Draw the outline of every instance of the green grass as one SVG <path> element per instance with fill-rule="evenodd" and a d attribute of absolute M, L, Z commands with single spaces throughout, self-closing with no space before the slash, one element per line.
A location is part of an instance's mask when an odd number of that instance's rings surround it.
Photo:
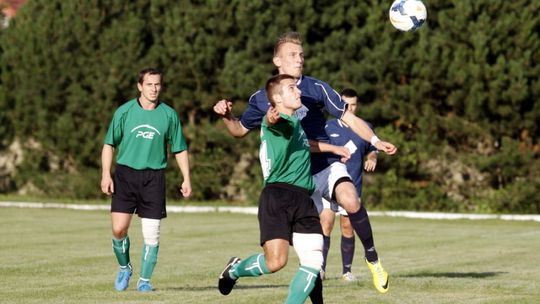
<path fill-rule="evenodd" d="M 127 292 L 114 292 L 113 283 L 117 269 L 110 242 L 110 221 L 108 212 L 43 209 L 0 208 L 0 253 L 0 303 L 260 303 L 281 303 L 286 296 L 288 284 L 299 263 L 291 247 L 289 264 L 279 273 L 257 278 L 242 278 L 229 296 L 221 296 L 216 288 L 217 276 L 231 255 L 243 257 L 260 251 L 258 244 L 258 226 L 256 216 L 218 213 L 200 214 L 169 214 L 162 224 L 160 256 L 153 278 L 153 285 L 157 290 L 150 294 L 140 294 L 134 290 L 136 274 Z M 372 222 L 376 244 L 384 265 L 391 275 L 391 289 L 386 295 L 378 294 L 372 285 L 370 276 L 358 250 L 352 271 L 359 277 L 359 281 L 349 284 L 340 281 L 339 229 L 335 228 L 324 289 L 326 303 L 538 303 L 540 296 L 540 224 L 533 222 L 512 222 L 496 220 L 474 221 L 444 221 L 373 217 Z M 135 217 L 130 231 L 132 260 L 138 273 L 141 246 L 140 221 Z"/>

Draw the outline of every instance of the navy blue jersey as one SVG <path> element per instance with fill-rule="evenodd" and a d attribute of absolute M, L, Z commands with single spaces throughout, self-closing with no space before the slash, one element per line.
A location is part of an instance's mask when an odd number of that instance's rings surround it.
<path fill-rule="evenodd" d="M 308 76 L 302 76 L 297 85 L 301 92 L 301 99 L 303 106 L 295 112 L 295 116 L 301 120 L 301 124 L 308 139 L 328 143 L 329 138 L 325 130 L 326 120 L 324 109 L 331 115 L 340 119 L 348 106 L 341 98 L 339 94 L 326 83 Z M 262 119 L 270 106 L 265 90 L 261 89 L 255 93 L 250 97 L 248 107 L 241 117 L 240 122 L 246 129 L 251 130 L 260 127 Z M 340 160 L 337 155 L 330 153 L 311 153 L 311 171 L 313 175 L 328 167 L 332 163 Z"/>
<path fill-rule="evenodd" d="M 353 132 L 351 128 L 342 123 L 340 120 L 334 119 L 328 121 L 325 128 L 327 133 L 330 138 L 330 143 L 334 145 L 345 146 L 351 151 L 351 158 L 346 163 L 347 170 L 351 177 L 355 186 L 359 196 L 361 196 L 362 190 L 362 181 L 364 162 L 364 157 L 371 152 L 377 150 L 371 143 L 366 141 Z M 371 124 L 368 124 L 370 128 L 374 129 Z"/>

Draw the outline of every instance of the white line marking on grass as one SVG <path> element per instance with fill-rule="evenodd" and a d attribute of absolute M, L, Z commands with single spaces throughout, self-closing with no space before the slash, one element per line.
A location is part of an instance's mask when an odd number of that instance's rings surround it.
<path fill-rule="evenodd" d="M 399 211 L 374 211 L 369 213 L 370 216 L 379 216 L 402 217 L 408 218 L 429 219 L 436 219 L 455 220 L 462 219 L 477 220 L 496 219 L 518 221 L 535 221 L 540 222 L 540 215 L 529 215 L 495 214 L 478 214 L 456 213 L 421 212 Z"/>
<path fill-rule="evenodd" d="M 402 217 L 407 218 L 456 220 L 460 219 L 481 220 L 497 219 L 515 221 L 533 221 L 540 222 L 540 215 L 523 215 L 501 214 L 478 214 L 456 213 L 422 212 L 402 211 L 371 211 L 368 215 L 373 216 Z M 110 205 L 90 204 L 73 204 L 55 203 L 33 202 L 21 202 L 1 201 L 0 207 L 33 208 L 41 209 L 48 208 L 83 210 L 110 210 Z M 188 206 L 167 206 L 167 212 L 174 213 L 197 213 L 220 212 L 224 212 L 246 214 L 257 214 L 258 207 L 223 207 L 201 206 Z"/>

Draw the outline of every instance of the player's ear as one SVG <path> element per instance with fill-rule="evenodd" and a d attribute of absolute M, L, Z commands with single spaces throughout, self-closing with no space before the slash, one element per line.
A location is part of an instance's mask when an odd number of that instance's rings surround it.
<path fill-rule="evenodd" d="M 273 64 L 279 69 L 281 65 L 281 61 L 280 57 L 276 56 L 274 56 L 273 59 Z"/>
<path fill-rule="evenodd" d="M 272 96 L 273 98 L 273 100 L 276 105 L 281 103 L 282 102 L 281 95 L 278 93 L 277 93 Z"/>
<path fill-rule="evenodd" d="M 140 92 L 142 92 L 142 86 L 138 81 L 137 83 L 137 87 Z"/>

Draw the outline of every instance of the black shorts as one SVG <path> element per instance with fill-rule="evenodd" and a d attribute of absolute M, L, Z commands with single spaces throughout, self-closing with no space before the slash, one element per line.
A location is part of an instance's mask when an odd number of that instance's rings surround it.
<path fill-rule="evenodd" d="M 322 230 L 318 213 L 314 203 L 306 189 L 287 184 L 279 183 L 266 185 L 260 196 L 258 215 L 260 230 L 260 242 L 261 246 L 267 241 L 275 239 L 286 239 L 292 246 L 292 232 L 322 234 Z"/>
<path fill-rule="evenodd" d="M 121 165 L 117 165 L 114 175 L 114 192 L 112 196 L 111 212 L 130 213 L 130 214 L 137 213 L 140 218 L 161 219 L 166 217 L 165 180 L 165 170 L 154 170 L 150 169 L 142 170 L 136 170 L 126 166 Z"/>

